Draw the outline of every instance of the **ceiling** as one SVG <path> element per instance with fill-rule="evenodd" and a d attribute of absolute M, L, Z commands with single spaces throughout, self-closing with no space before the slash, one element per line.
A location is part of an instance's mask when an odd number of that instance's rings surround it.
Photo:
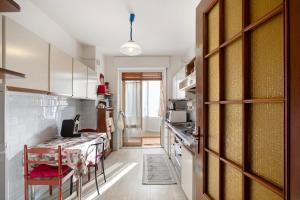
<path fill-rule="evenodd" d="M 119 48 L 121 45 L 129 40 L 129 13 L 134 11 L 136 17 L 133 28 L 133 39 L 141 45 L 143 50 L 143 55 L 183 55 L 189 50 L 195 46 L 195 9 L 200 0 L 62 0 L 30 0 L 73 37 L 81 43 L 99 47 L 104 55 L 120 55 Z"/>

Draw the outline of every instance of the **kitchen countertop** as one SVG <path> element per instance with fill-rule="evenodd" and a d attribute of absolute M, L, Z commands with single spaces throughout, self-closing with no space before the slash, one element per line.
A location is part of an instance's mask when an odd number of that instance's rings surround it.
<path fill-rule="evenodd" d="M 181 140 L 180 142 L 192 153 L 195 154 L 197 152 L 198 144 L 198 140 L 193 137 L 192 134 L 187 134 L 182 131 L 186 129 L 187 128 L 183 125 L 177 124 L 172 124 L 168 122 L 165 122 L 168 127 L 172 130 L 172 132 L 176 134 Z"/>

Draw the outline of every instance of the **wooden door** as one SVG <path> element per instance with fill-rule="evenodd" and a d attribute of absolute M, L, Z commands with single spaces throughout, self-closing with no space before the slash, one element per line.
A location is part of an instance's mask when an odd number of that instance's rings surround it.
<path fill-rule="evenodd" d="M 196 62 L 197 68 L 197 81 L 198 119 L 200 132 L 199 137 L 200 141 L 199 164 L 201 170 L 198 183 L 200 196 L 210 199 L 251 200 L 275 200 L 288 199 L 287 152 L 287 84 L 286 45 L 285 41 L 286 34 L 285 19 L 286 1 L 282 0 L 202 0 L 197 9 L 197 42 L 198 54 Z"/>

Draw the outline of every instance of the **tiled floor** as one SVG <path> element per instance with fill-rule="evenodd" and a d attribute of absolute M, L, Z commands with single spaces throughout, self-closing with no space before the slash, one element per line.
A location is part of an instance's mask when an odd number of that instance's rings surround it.
<path fill-rule="evenodd" d="M 142 146 L 145 147 L 159 147 L 161 146 L 160 141 L 160 137 L 155 137 L 145 138 L 146 137 L 142 138 Z"/>
<path fill-rule="evenodd" d="M 107 177 L 107 182 L 103 184 L 103 177 L 98 175 L 98 180 L 100 184 L 100 196 L 97 195 L 94 179 L 84 185 L 83 190 L 83 198 L 81 199 L 90 200 L 94 199 L 101 200 L 174 200 L 187 200 L 179 184 L 175 185 L 142 185 L 143 163 L 142 165 L 143 158 L 143 154 L 160 153 L 164 153 L 163 148 L 127 148 L 112 153 L 105 161 Z M 72 196 L 71 196 L 66 199 L 76 199 L 75 191 Z M 68 194 L 68 184 L 66 184 L 66 197 Z M 43 198 L 46 199 L 52 199 L 48 197 Z M 55 197 L 53 194 L 53 200 Z"/>

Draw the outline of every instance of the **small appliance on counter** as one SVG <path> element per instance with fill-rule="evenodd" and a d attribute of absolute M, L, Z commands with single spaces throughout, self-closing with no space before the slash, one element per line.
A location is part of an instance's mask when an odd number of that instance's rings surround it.
<path fill-rule="evenodd" d="M 63 120 L 62 125 L 61 132 L 61 136 L 64 137 L 80 137 L 81 135 L 81 134 L 79 131 L 78 133 L 80 121 L 79 120 L 80 116 L 81 115 L 77 114 L 74 119 Z"/>
<path fill-rule="evenodd" d="M 166 120 L 171 123 L 180 123 L 187 122 L 187 111 L 185 110 L 169 110 L 168 112 L 167 110 L 166 116 Z"/>
<path fill-rule="evenodd" d="M 171 110 L 185 110 L 187 107 L 187 103 L 188 99 L 169 99 L 168 105 L 168 109 Z"/>

